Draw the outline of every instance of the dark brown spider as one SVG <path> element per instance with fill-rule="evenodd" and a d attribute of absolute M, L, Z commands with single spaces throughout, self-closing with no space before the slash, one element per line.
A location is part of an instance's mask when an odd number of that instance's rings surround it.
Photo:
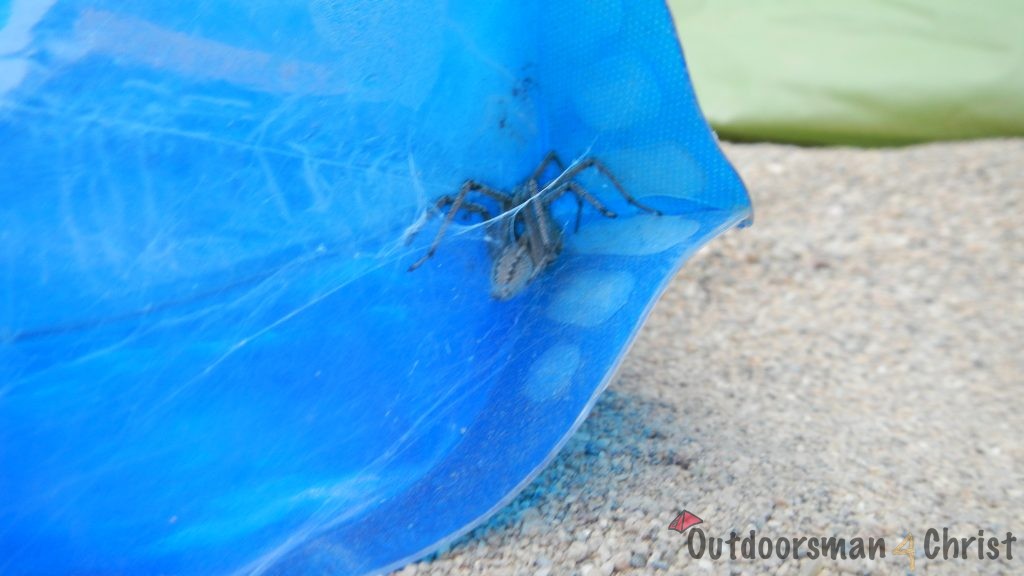
<path fill-rule="evenodd" d="M 576 224 L 578 230 L 583 201 L 588 202 L 606 217 L 613 218 L 617 216 L 574 180 L 581 173 L 589 169 L 595 169 L 609 181 L 630 204 L 654 215 L 662 215 L 659 211 L 642 204 L 629 194 L 605 165 L 594 157 L 585 157 L 567 169 L 554 151 L 548 153 L 528 179 L 508 194 L 472 180 L 465 181 L 457 195 L 446 195 L 437 199 L 435 206 L 438 211 L 448 208 L 447 214 L 426 254 L 409 267 L 409 271 L 414 271 L 434 255 L 449 225 L 459 211 L 463 210 L 481 215 L 488 224 L 487 237 L 493 262 L 491 275 L 493 296 L 500 300 L 506 300 L 516 295 L 558 257 L 562 248 L 562 230 L 553 221 L 551 214 L 551 203 L 568 193 L 575 195 L 578 206 Z M 499 208 L 499 218 L 492 220 L 492 214 L 484 204 L 466 199 L 470 193 L 477 193 L 496 202 Z M 551 164 L 557 165 L 561 173 L 542 187 L 538 182 Z M 510 213 L 512 217 L 502 217 Z"/>

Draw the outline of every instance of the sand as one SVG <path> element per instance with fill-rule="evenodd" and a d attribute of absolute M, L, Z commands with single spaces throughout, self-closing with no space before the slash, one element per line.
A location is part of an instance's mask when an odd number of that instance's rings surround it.
<path fill-rule="evenodd" d="M 749 186 L 756 210 L 756 225 L 715 240 L 684 267 L 654 311 L 617 378 L 578 433 L 539 478 L 493 519 L 431 558 L 406 567 L 399 574 L 472 574 L 507 575 L 908 573 L 909 557 L 891 553 L 909 532 L 915 539 L 915 574 L 1024 573 L 1024 139 L 943 144 L 883 150 L 809 149 L 771 145 L 727 145 L 726 150 Z M 884 538 L 886 557 L 872 560 L 795 557 L 746 560 L 691 558 L 686 535 L 699 528 L 707 538 L 756 531 L 758 538 L 839 537 Z M 947 528 L 953 537 L 1018 535 L 1014 559 L 978 560 L 972 547 L 970 559 L 926 559 L 926 530 Z M 682 535 L 666 527 L 684 507 L 705 521 Z"/>

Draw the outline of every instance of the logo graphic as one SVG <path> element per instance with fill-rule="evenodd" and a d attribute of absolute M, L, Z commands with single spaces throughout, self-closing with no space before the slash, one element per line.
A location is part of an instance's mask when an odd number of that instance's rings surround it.
<path fill-rule="evenodd" d="M 890 553 L 884 537 L 860 536 L 849 538 L 832 534 L 827 535 L 783 536 L 776 537 L 760 536 L 753 527 L 745 537 L 732 530 L 727 538 L 705 534 L 703 529 L 693 527 L 704 523 L 703 519 L 684 509 L 668 524 L 668 529 L 685 535 L 685 546 L 691 558 L 718 560 L 722 558 L 751 560 L 758 559 L 768 560 L 774 558 L 783 561 L 793 558 L 851 560 L 886 558 Z M 988 535 L 984 529 L 979 529 L 976 536 L 962 537 L 950 533 L 950 528 L 944 527 L 940 530 L 932 527 L 925 532 L 923 551 L 928 560 L 943 559 L 990 561 L 1014 561 L 1012 546 L 1019 539 L 1009 530 L 1002 539 L 997 535 Z M 902 556 L 907 558 L 910 572 L 915 570 L 918 558 L 913 534 L 907 532 L 898 545 L 890 551 L 893 557 Z"/>
<path fill-rule="evenodd" d="M 703 523 L 703 520 L 699 517 L 684 509 L 670 524 L 668 528 L 675 531 L 682 533 L 693 526 Z"/>

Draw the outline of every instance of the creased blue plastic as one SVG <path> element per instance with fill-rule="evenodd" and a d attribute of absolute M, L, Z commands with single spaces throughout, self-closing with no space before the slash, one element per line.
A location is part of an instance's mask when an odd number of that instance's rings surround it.
<path fill-rule="evenodd" d="M 128 2 L 121 0 L 0 1 L 0 309 L 0 572 L 7 574 L 99 574 L 368 573 L 400 565 L 463 532 L 503 504 L 548 461 L 606 385 L 651 306 L 684 259 L 714 236 L 750 217 L 749 199 L 698 112 L 668 12 L 660 1 L 383 1 L 375 0 Z M 481 225 L 460 219 L 425 266 L 408 273 L 438 230 L 435 218 L 408 244 L 407 233 L 436 199 L 470 178 L 509 191 L 552 149 L 568 160 L 591 156 L 604 160 L 629 191 L 666 213 L 655 217 L 628 205 L 597 175 L 580 177 L 587 188 L 620 215 L 614 221 L 586 208 L 577 233 L 572 199 L 555 204 L 554 215 L 565 231 L 565 251 L 522 293 L 505 303 L 490 298 L 490 263 Z"/>

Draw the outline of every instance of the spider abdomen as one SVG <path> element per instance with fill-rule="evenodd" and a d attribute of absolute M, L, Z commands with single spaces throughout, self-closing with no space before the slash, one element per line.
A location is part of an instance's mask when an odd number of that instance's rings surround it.
<path fill-rule="evenodd" d="M 522 243 L 508 244 L 495 256 L 491 274 L 492 286 L 492 295 L 498 300 L 506 300 L 518 294 L 532 279 L 537 271 L 527 246 Z"/>

